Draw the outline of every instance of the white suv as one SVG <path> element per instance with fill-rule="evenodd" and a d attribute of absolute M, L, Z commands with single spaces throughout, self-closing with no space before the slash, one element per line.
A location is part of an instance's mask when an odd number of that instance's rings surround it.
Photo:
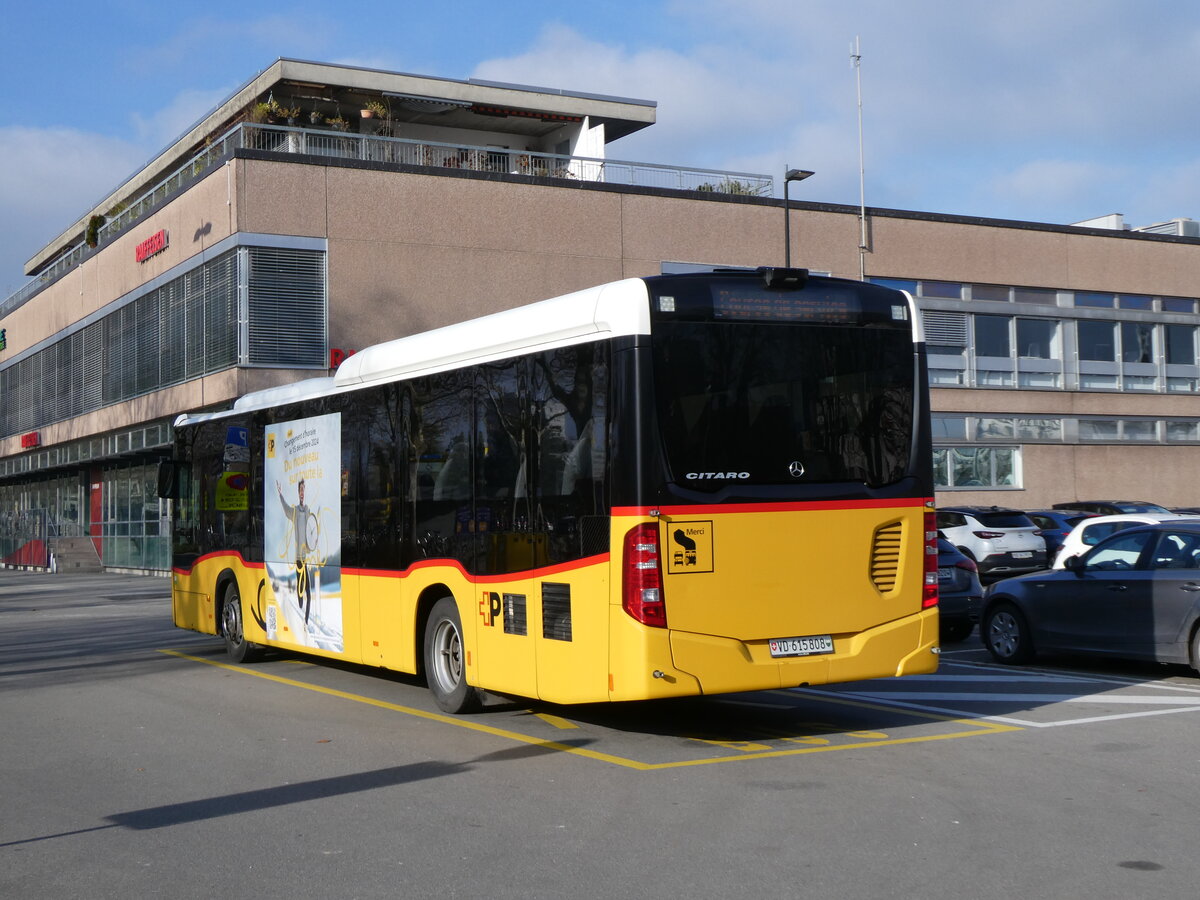
<path fill-rule="evenodd" d="M 940 508 L 937 513 L 937 527 L 944 537 L 977 562 L 980 575 L 993 574 L 1007 575 L 1046 568 L 1047 558 L 1045 542 L 1033 521 L 1023 511 L 997 507 L 962 507 Z"/>

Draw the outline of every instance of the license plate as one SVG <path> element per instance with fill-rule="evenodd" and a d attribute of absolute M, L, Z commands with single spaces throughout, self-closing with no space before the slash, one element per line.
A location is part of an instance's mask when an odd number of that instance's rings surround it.
<path fill-rule="evenodd" d="M 1016 551 L 1011 554 L 1013 558 L 1031 558 L 1033 554 L 1031 551 Z"/>
<path fill-rule="evenodd" d="M 812 636 L 776 639 L 769 640 L 770 653 L 772 657 L 790 657 L 832 653 L 834 649 L 831 635 L 817 635 Z"/>

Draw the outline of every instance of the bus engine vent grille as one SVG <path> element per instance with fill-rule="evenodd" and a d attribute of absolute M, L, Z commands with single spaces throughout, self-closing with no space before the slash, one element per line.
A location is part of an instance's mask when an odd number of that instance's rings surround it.
<path fill-rule="evenodd" d="M 527 600 L 526 595 L 505 593 L 503 597 L 504 629 L 505 634 L 527 635 Z"/>
<path fill-rule="evenodd" d="M 877 590 L 882 594 L 890 593 L 895 589 L 898 575 L 903 532 L 903 524 L 898 521 L 880 527 L 875 531 L 872 544 L 870 577 Z"/>
<path fill-rule="evenodd" d="M 546 639 L 572 641 L 572 629 L 570 595 L 570 584 L 564 584 L 543 582 L 542 589 L 543 634 Z"/>

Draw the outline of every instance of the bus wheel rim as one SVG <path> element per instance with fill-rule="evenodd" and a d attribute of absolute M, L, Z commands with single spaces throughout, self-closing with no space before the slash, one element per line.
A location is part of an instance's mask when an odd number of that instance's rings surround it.
<path fill-rule="evenodd" d="M 456 627 L 450 621 L 442 621 L 438 626 L 435 633 L 434 648 L 434 669 L 438 682 L 447 692 L 452 691 L 460 684 L 462 677 L 462 650 L 461 637 Z"/>

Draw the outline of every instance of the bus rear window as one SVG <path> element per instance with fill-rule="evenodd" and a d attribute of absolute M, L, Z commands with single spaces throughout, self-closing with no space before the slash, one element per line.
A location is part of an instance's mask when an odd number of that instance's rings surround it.
<path fill-rule="evenodd" d="M 675 321 L 659 319 L 655 324 L 653 346 L 659 423 L 673 481 L 703 490 L 717 490 L 733 481 L 755 484 L 793 484 L 854 481 L 876 486 L 894 482 L 908 473 L 913 433 L 915 366 L 911 335 L 903 330 L 790 324 Z"/>

